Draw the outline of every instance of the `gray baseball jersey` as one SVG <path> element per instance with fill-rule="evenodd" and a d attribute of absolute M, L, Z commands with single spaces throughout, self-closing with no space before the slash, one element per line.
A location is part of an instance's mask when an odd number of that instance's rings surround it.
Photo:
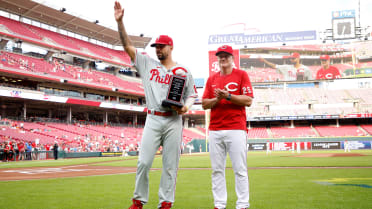
<path fill-rule="evenodd" d="M 190 71 L 183 66 L 178 64 L 170 70 L 168 70 L 158 61 L 149 57 L 146 53 L 137 51 L 136 56 L 135 65 L 142 79 L 145 93 L 147 108 L 151 110 L 162 111 L 162 112 L 172 110 L 162 106 L 162 102 L 167 96 L 169 84 L 170 79 L 171 75 L 178 75 L 186 77 L 185 91 L 183 99 L 183 103 L 189 97 L 197 97 L 196 89 L 195 87 L 193 78 Z"/>
<path fill-rule="evenodd" d="M 312 80 L 312 75 L 311 71 L 307 66 L 303 65 L 301 65 L 298 69 L 296 68 L 292 65 L 276 65 L 277 71 L 284 76 L 283 80 L 285 81 L 304 80 Z"/>

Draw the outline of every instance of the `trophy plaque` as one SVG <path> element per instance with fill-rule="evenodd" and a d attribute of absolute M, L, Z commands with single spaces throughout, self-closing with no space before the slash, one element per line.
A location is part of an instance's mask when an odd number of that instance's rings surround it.
<path fill-rule="evenodd" d="M 162 101 L 162 106 L 168 107 L 175 106 L 181 108 L 183 107 L 183 103 L 182 101 L 184 90 L 184 89 L 186 82 L 186 78 L 180 76 L 172 75 L 170 79 L 169 87 L 166 99 Z"/>

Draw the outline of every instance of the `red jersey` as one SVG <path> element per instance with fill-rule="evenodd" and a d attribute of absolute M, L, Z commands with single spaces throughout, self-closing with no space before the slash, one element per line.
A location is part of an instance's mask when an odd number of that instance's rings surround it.
<path fill-rule="evenodd" d="M 203 99 L 210 99 L 214 98 L 214 89 L 223 89 L 226 87 L 230 94 L 235 95 L 245 95 L 249 96 L 253 98 L 253 92 L 251 84 L 248 75 L 245 71 L 238 69 L 233 69 L 232 73 L 228 75 L 221 75 L 219 72 L 209 77 L 207 81 L 203 96 Z M 209 130 L 246 130 L 246 115 L 245 106 L 236 105 L 229 101 L 223 99 L 215 106 L 211 110 L 211 117 L 210 121 Z"/>
<path fill-rule="evenodd" d="M 341 78 L 341 75 L 339 71 L 336 67 L 332 66 L 328 66 L 330 67 L 327 69 L 320 68 L 317 73 L 316 78 L 317 80 L 324 79 L 336 79 Z"/>

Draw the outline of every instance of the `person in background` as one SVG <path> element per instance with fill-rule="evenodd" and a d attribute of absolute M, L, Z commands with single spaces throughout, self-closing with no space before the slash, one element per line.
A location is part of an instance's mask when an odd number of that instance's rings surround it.
<path fill-rule="evenodd" d="M 58 143 L 56 140 L 55 143 L 52 149 L 53 149 L 54 159 L 57 160 L 58 160 L 58 147 L 59 149 Z"/>
<path fill-rule="evenodd" d="M 272 68 L 277 70 L 277 72 L 283 75 L 283 81 L 296 81 L 312 80 L 312 73 L 309 67 L 305 66 L 306 65 L 301 64 L 300 58 L 300 54 L 296 52 L 295 52 L 288 56 L 284 56 L 284 59 L 289 59 L 290 63 L 292 63 L 292 65 L 286 65 L 288 64 L 282 65 L 278 65 L 268 61 L 263 58 L 260 58 L 260 62 L 261 61 L 268 65 Z"/>
<path fill-rule="evenodd" d="M 344 151 L 346 152 L 350 152 L 351 150 L 350 149 L 350 145 L 348 140 L 345 140 L 344 143 Z"/>
<path fill-rule="evenodd" d="M 266 154 L 270 154 L 271 152 L 271 146 L 270 148 L 271 144 L 269 140 L 267 140 L 266 147 L 267 151 L 266 149 Z"/>
<path fill-rule="evenodd" d="M 336 67 L 330 65 L 330 56 L 328 55 L 322 55 L 320 56 L 321 64 L 321 68 L 317 71 L 316 78 L 318 80 L 333 79 L 337 79 L 341 78 L 341 75 L 339 71 Z"/>

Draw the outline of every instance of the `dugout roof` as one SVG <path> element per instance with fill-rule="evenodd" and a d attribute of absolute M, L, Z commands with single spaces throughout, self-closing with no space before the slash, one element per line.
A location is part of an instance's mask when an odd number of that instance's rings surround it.
<path fill-rule="evenodd" d="M 118 32 L 108 27 L 103 26 L 94 22 L 86 20 L 76 16 L 67 13 L 30 0 L 0 0 L 0 10 L 1 10 L 27 18 L 36 21 L 62 29 L 68 31 L 94 39 L 113 45 L 121 45 Z M 145 37 L 129 35 L 132 41 L 133 45 L 137 48 L 145 48 L 152 39 L 149 37 Z"/>

